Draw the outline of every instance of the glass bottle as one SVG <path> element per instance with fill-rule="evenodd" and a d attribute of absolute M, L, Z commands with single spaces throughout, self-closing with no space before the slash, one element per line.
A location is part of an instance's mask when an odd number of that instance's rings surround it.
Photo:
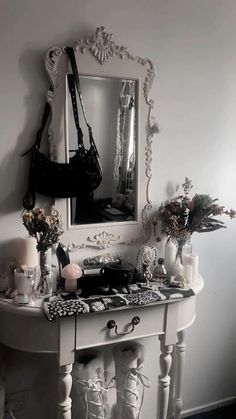
<path fill-rule="evenodd" d="M 179 258 L 179 260 L 182 265 L 183 261 L 183 255 L 187 254 L 188 255 L 192 253 L 191 236 L 188 237 L 184 239 L 180 238 L 177 238 L 176 241 L 177 249 L 176 258 L 176 262 Z"/>
<path fill-rule="evenodd" d="M 50 258 L 51 254 L 51 248 L 48 256 L 48 253 L 47 255 L 48 250 L 49 249 L 45 250 L 40 250 L 39 253 L 39 262 L 40 260 L 39 273 L 37 270 L 35 285 L 35 296 L 38 298 L 44 298 L 48 297 L 52 295 L 52 273 L 51 266 L 47 264 L 47 262 Z"/>
<path fill-rule="evenodd" d="M 159 258 L 158 260 L 158 264 L 154 271 L 154 281 L 155 279 L 159 282 L 162 282 L 162 284 L 167 277 L 167 272 L 164 263 L 164 258 Z"/>

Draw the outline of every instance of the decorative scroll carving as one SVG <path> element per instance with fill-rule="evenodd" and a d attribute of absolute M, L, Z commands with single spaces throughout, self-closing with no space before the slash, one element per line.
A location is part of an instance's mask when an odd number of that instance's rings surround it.
<path fill-rule="evenodd" d="M 91 242 L 96 243 L 96 247 L 103 249 L 109 248 L 111 244 L 112 244 L 120 239 L 120 236 L 116 236 L 113 234 L 104 231 L 99 234 L 95 235 L 93 238 L 89 237 L 87 238 L 88 242 Z"/>
<path fill-rule="evenodd" d="M 112 34 L 107 33 L 104 26 L 102 26 L 97 28 L 95 34 L 86 40 L 80 40 L 76 43 L 76 47 L 83 53 L 89 49 L 94 56 L 99 62 L 102 66 L 111 56 L 112 58 L 115 54 L 122 58 L 126 55 L 131 57 L 131 54 L 128 53 L 127 48 L 122 46 L 118 46 L 111 40 Z"/>
<path fill-rule="evenodd" d="M 56 146 L 54 140 L 54 131 L 50 128 L 49 127 L 48 134 L 49 148 L 49 152 L 50 158 L 51 160 L 56 162 L 57 161 L 57 157 Z"/>
<path fill-rule="evenodd" d="M 102 65 L 111 58 L 115 55 L 122 59 L 127 58 L 131 60 L 136 61 L 143 66 L 147 68 L 147 74 L 144 81 L 143 90 L 144 96 L 148 105 L 150 105 L 153 109 L 154 101 L 148 97 L 150 89 L 152 85 L 153 80 L 155 76 L 155 71 L 154 66 L 151 60 L 135 56 L 128 51 L 127 47 L 121 46 L 116 45 L 114 41 L 111 39 L 113 34 L 105 32 L 105 26 L 97 27 L 95 34 L 86 40 L 82 39 L 76 42 L 75 47 L 79 51 L 84 54 L 87 50 L 91 52 L 101 65 Z"/>
<path fill-rule="evenodd" d="M 149 188 L 150 182 L 152 175 L 151 165 L 152 163 L 152 144 L 153 136 L 159 132 L 159 128 L 156 120 L 152 117 L 151 112 L 152 108 L 150 105 L 149 109 L 148 120 L 148 132 L 146 141 L 147 143 L 145 149 L 145 161 L 146 169 L 145 173 L 148 179 L 147 183 L 146 192 L 146 199 L 148 204 L 152 204 L 149 196 Z"/>
<path fill-rule="evenodd" d="M 105 249 L 110 247 L 111 245 L 120 240 L 120 236 L 116 236 L 113 234 L 109 233 L 105 231 L 100 232 L 102 233 L 97 234 L 92 237 L 88 236 L 87 238 L 87 242 L 85 243 L 79 244 L 75 243 L 71 243 L 66 246 L 68 251 L 72 252 L 76 252 L 78 250 L 88 247 L 93 247 L 99 249 Z"/>
<path fill-rule="evenodd" d="M 87 244 L 86 243 L 78 244 L 73 242 L 73 243 L 68 244 L 66 247 L 69 252 L 75 252 L 79 250 L 87 247 Z"/>
<path fill-rule="evenodd" d="M 58 60 L 61 55 L 64 52 L 62 48 L 58 47 L 52 47 L 46 54 L 45 60 L 45 64 L 46 70 L 50 78 L 52 87 L 48 94 L 50 95 L 50 91 L 52 95 L 53 93 L 53 92 L 57 86 L 58 68 Z"/>
<path fill-rule="evenodd" d="M 58 87 L 60 83 L 58 79 L 59 75 L 58 68 L 58 61 L 61 55 L 64 53 L 62 48 L 57 47 L 53 47 L 46 53 L 45 62 L 45 67 L 49 77 L 50 81 L 51 88 L 47 91 L 47 100 L 51 107 L 52 118 L 53 120 L 54 104 L 54 99 L 55 92 Z M 57 157 L 56 146 L 54 139 L 55 138 L 54 131 L 51 125 L 48 130 L 49 152 L 50 157 L 52 161 L 57 161 Z"/>

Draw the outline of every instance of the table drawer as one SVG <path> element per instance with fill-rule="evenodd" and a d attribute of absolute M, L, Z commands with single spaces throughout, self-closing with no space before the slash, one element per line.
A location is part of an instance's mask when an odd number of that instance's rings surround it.
<path fill-rule="evenodd" d="M 135 339 L 162 333 L 164 332 L 165 312 L 165 305 L 157 306 L 145 306 L 129 309 L 124 309 L 106 312 L 102 312 L 91 314 L 78 316 L 76 328 L 76 349 L 81 349 L 87 347 L 93 347 L 105 344 L 110 344 L 125 340 Z M 116 323 L 117 328 L 108 329 L 107 324 L 111 319 Z M 139 317 L 140 321 L 138 324 L 132 324 L 132 319 L 135 317 Z"/>

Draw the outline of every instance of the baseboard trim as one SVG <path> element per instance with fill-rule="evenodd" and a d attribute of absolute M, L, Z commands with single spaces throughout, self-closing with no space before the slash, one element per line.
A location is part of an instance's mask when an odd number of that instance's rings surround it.
<path fill-rule="evenodd" d="M 236 396 L 231 396 L 233 397 L 230 397 L 207 404 L 192 408 L 193 409 L 187 409 L 182 411 L 181 418 L 183 418 L 192 415 L 204 412 L 228 405 L 233 403 L 236 402 Z"/>

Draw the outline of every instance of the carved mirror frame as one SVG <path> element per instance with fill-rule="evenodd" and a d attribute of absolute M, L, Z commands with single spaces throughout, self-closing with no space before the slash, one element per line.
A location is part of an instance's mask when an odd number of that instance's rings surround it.
<path fill-rule="evenodd" d="M 64 227 L 64 231 L 61 241 L 71 250 L 76 250 L 80 248 L 91 247 L 103 249 L 107 248 L 111 245 L 141 243 L 148 240 L 150 233 L 149 215 L 151 208 L 151 202 L 149 194 L 149 186 L 152 175 L 151 169 L 152 155 L 151 145 L 153 136 L 158 130 L 157 124 L 152 117 L 154 102 L 149 96 L 150 89 L 155 75 L 154 65 L 150 60 L 132 55 L 126 47 L 116 45 L 112 38 L 112 34 L 107 33 L 103 26 L 97 28 L 95 34 L 88 39 L 75 42 L 74 46 L 75 54 L 78 59 L 80 75 L 86 75 L 108 77 L 117 77 L 138 80 L 138 100 L 137 131 L 137 195 L 137 221 L 110 222 L 95 224 L 75 225 L 71 224 L 70 215 L 70 199 L 55 199 L 55 206 L 62 216 Z M 51 88 L 47 94 L 47 99 L 50 104 L 52 112 L 48 132 L 51 160 L 68 162 L 68 120 L 67 109 L 66 76 L 68 72 L 68 59 L 64 47 L 52 47 L 46 54 L 45 62 L 46 70 L 50 80 Z"/>

